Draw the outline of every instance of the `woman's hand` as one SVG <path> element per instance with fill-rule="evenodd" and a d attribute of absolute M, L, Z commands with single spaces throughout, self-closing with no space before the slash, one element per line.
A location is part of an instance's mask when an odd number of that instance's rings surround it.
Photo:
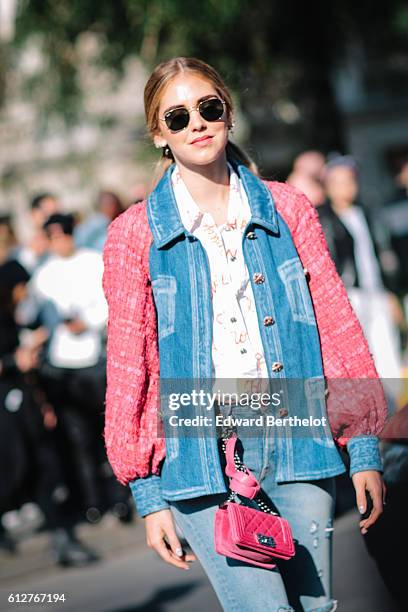
<path fill-rule="evenodd" d="M 145 522 L 147 545 L 155 550 L 162 558 L 166 562 L 179 568 L 189 570 L 188 562 L 194 561 L 196 558 L 194 554 L 186 555 L 183 550 L 176 533 L 173 517 L 170 509 L 165 509 L 146 515 Z"/>
<path fill-rule="evenodd" d="M 360 521 L 359 526 L 363 535 L 367 533 L 368 528 L 375 523 L 383 511 L 383 504 L 385 501 L 386 488 L 381 476 L 380 472 L 373 470 L 369 470 L 355 473 L 352 477 L 352 481 L 356 492 L 356 498 L 357 504 L 360 514 L 365 514 L 367 507 L 366 490 L 371 498 L 373 505 L 370 515 L 366 518 Z"/>

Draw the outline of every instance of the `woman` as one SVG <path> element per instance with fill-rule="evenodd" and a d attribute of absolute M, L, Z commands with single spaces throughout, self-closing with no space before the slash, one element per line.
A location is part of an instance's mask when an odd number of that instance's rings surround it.
<path fill-rule="evenodd" d="M 299 380 L 294 394 L 304 389 L 308 408 L 324 418 L 326 407 L 319 394 L 325 377 L 378 378 L 366 343 L 329 256 L 316 214 L 306 198 L 286 185 L 261 181 L 249 159 L 228 138 L 233 122 L 232 98 L 215 69 L 194 58 L 175 58 L 156 67 L 145 88 L 145 107 L 148 127 L 157 148 L 162 148 L 162 178 L 146 202 L 133 207 L 112 223 L 104 252 L 105 270 L 104 285 L 110 311 L 108 338 L 108 377 L 105 438 L 110 461 L 119 481 L 130 484 L 140 516 L 144 516 L 148 543 L 166 562 L 185 570 L 196 557 L 184 553 L 174 527 L 177 522 L 204 567 L 225 610 L 294 610 L 333 610 L 330 558 L 335 475 L 346 471 L 335 444 L 323 428 L 311 436 L 285 436 L 265 426 L 259 435 L 243 440 L 243 460 L 261 481 L 262 488 L 291 526 L 298 543 L 296 558 L 269 572 L 216 554 L 213 543 L 214 515 L 227 490 L 219 447 L 213 430 L 194 435 L 185 428 L 163 440 L 157 416 L 159 401 L 159 369 L 163 412 L 167 410 L 165 390 L 182 381 L 197 381 L 206 389 L 218 389 L 214 382 L 233 379 L 239 389 L 242 379 L 276 383 L 284 388 L 287 382 Z M 349 436 L 343 417 L 328 404 L 330 422 L 340 443 L 347 444 L 358 506 L 363 514 L 366 509 L 366 490 L 371 494 L 374 509 L 359 523 L 363 533 L 376 521 L 382 510 L 381 466 L 376 435 L 383 425 L 386 411 L 382 392 L 354 406 L 353 431 L 363 435 Z M 226 414 L 242 410 L 242 406 L 221 405 L 217 408 Z M 288 415 L 288 407 L 282 403 L 274 414 Z M 187 409 L 191 416 L 196 405 L 192 399 Z M 244 439 L 244 427 L 236 433 Z"/>
<path fill-rule="evenodd" d="M 346 287 L 348 296 L 361 324 L 370 347 L 376 367 L 390 396 L 396 399 L 400 390 L 400 378 L 401 370 L 399 332 L 393 320 L 393 312 L 397 313 L 397 317 L 401 318 L 399 303 L 395 295 L 386 291 L 385 286 L 392 290 L 395 283 L 395 255 L 388 249 L 379 249 L 375 243 L 367 217 L 362 207 L 357 204 L 359 187 L 358 169 L 355 161 L 349 156 L 338 156 L 329 161 L 325 170 L 325 183 L 328 199 L 327 203 L 317 209 L 330 251 L 338 272 Z M 387 270 L 380 264 L 391 260 L 391 270 Z"/>

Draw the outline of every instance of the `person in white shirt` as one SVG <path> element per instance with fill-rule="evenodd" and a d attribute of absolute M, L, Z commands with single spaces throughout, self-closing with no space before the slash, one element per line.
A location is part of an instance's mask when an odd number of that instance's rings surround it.
<path fill-rule="evenodd" d="M 102 288 L 103 263 L 100 253 L 87 249 L 76 249 L 73 237 L 74 219 L 70 214 L 56 214 L 50 216 L 43 226 L 49 240 L 50 257 L 35 273 L 31 282 L 31 293 L 39 304 L 42 321 L 50 330 L 50 337 L 41 371 L 46 392 L 57 413 L 58 420 L 69 448 L 68 454 L 75 464 L 76 479 L 79 484 L 80 502 L 89 520 L 96 520 L 100 517 L 101 498 L 98 473 L 98 465 L 103 455 L 102 418 L 104 408 L 105 376 L 104 337 L 107 318 L 107 307 Z"/>
<path fill-rule="evenodd" d="M 72 216 L 59 214 L 50 216 L 44 226 L 49 238 L 51 256 L 47 262 L 39 268 L 32 281 L 32 286 L 36 299 L 41 303 L 47 303 L 48 307 L 53 308 L 54 322 L 48 355 L 48 362 L 55 367 L 76 369 L 95 366 L 101 354 L 102 346 L 102 338 L 107 318 L 107 306 L 102 289 L 103 262 L 99 254 L 89 249 L 76 249 L 72 235 L 74 223 Z"/>

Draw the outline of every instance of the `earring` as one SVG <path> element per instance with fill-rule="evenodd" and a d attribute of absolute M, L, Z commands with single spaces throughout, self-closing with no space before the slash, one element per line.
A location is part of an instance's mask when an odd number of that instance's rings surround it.
<path fill-rule="evenodd" d="M 233 132 L 234 133 L 235 122 L 231 122 L 231 123 L 228 127 L 228 128 L 232 135 Z"/>
<path fill-rule="evenodd" d="M 166 157 L 171 159 L 172 157 L 172 155 L 170 147 L 167 144 L 163 146 L 163 155 Z"/>

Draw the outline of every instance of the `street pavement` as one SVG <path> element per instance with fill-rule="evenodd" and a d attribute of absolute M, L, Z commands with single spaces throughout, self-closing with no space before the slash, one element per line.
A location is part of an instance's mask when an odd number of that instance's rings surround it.
<path fill-rule="evenodd" d="M 27 544 L 18 566 L 5 577 L 4 570 L 9 566 L 3 553 L 0 557 L 1 568 L 0 591 L 0 612 L 33 612 L 54 610 L 68 612 L 194 612 L 222 611 L 218 601 L 199 563 L 193 564 L 189 571 L 182 571 L 164 564 L 155 553 L 145 546 L 143 521 L 138 520 L 132 525 L 120 526 L 110 517 L 97 526 L 83 528 L 81 535 L 85 541 L 105 554 L 102 562 L 80 569 L 60 569 L 53 566 L 45 554 L 46 536 L 40 533 L 41 543 L 39 549 L 31 542 L 31 549 Z M 338 611 L 343 612 L 397 612 L 386 592 L 374 563 L 368 555 L 358 529 L 358 515 L 353 509 L 336 520 L 334 536 L 334 597 L 339 600 Z M 9 594 L 18 592 L 41 593 L 64 593 L 66 601 L 62 604 L 11 604 L 6 601 Z M 28 560 L 34 555 L 37 569 Z"/>

